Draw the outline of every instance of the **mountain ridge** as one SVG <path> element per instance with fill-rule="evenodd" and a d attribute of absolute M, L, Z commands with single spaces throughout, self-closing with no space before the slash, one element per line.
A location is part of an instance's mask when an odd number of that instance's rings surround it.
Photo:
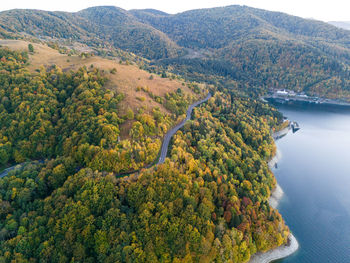
<path fill-rule="evenodd" d="M 232 5 L 224 7 L 191 10 L 176 14 L 168 14 L 154 9 L 126 10 L 112 6 L 91 7 L 74 13 L 31 10 L 13 10 L 0 12 L 0 28 L 9 32 L 74 41 L 97 47 L 111 46 L 147 58 L 157 65 L 174 72 L 179 73 L 192 80 L 202 80 L 207 77 L 203 72 L 209 72 L 217 78 L 229 78 L 241 87 L 248 85 L 258 89 L 287 88 L 327 97 L 340 96 L 350 100 L 350 32 L 320 21 L 304 19 L 279 12 L 273 12 L 245 6 Z M 217 83 L 210 80 L 211 85 Z"/>
<path fill-rule="evenodd" d="M 0 41 L 0 169 L 30 160 L 42 160 L 42 162 L 31 162 L 0 180 L 0 256 L 1 262 L 153 262 L 248 262 L 252 255 L 288 244 L 289 230 L 280 213 L 269 204 L 269 199 L 277 181 L 267 163 L 277 152 L 271 132 L 286 127 L 282 114 L 258 97 L 269 88 L 288 88 L 313 94 L 350 98 L 348 36 L 346 31 L 335 29 L 329 40 L 323 36 L 334 27 L 276 13 L 245 7 L 232 7 L 191 11 L 175 15 L 165 14 L 156 10 L 128 11 L 115 7 L 106 6 L 86 9 L 75 13 L 17 10 L 0 13 L 1 36 L 22 39 Z M 165 163 L 149 167 L 159 156 L 163 140 L 171 129 L 185 117 L 188 106 L 209 92 L 213 95 L 204 106 L 193 109 L 192 118 L 173 138 Z M 201 83 L 190 82 L 170 72 L 178 73 L 189 79 L 199 79 Z M 116 178 L 135 170 L 140 172 L 129 177 Z M 216 85 L 202 85 L 203 80 Z"/>

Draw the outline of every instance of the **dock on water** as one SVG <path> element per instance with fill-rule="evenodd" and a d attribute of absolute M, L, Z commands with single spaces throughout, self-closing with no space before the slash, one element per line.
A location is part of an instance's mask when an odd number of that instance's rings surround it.
<path fill-rule="evenodd" d="M 292 128 L 293 133 L 298 132 L 296 131 L 300 130 L 300 127 L 298 123 L 294 121 L 293 120 L 290 124 L 291 130 Z"/>

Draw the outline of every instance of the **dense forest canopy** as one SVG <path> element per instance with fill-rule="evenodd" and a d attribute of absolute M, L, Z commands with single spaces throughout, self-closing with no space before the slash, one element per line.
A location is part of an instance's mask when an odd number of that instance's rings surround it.
<path fill-rule="evenodd" d="M 349 99 L 350 32 L 319 22 L 242 6 L 197 10 L 171 15 L 152 9 L 128 11 L 114 7 L 95 7 L 73 13 L 32 10 L 13 10 L 0 13 L 0 37 L 5 38 L 22 38 L 54 47 L 69 60 L 78 55 L 82 59 L 96 54 L 69 49 L 77 43 L 84 43 L 99 55 L 105 55 L 127 65 L 134 63 L 142 70 L 147 70 L 150 82 L 157 73 L 159 79 L 181 79 L 176 74 L 215 85 L 199 85 L 183 81 L 176 89 L 156 95 L 146 86 L 137 86 L 135 93 L 139 103 L 151 102 L 152 108 L 132 107 L 122 110 L 120 105 L 126 101 L 125 94 L 106 85 L 112 75 L 122 74 L 115 67 L 107 72 L 93 65 L 76 69 L 49 64 L 30 70 L 29 63 L 38 46 L 28 45 L 28 51 L 14 51 L 0 46 L 0 170 L 18 163 L 23 164 L 0 179 L 0 262 L 248 262 L 253 254 L 270 250 L 288 242 L 289 230 L 278 211 L 270 207 L 268 200 L 277 183 L 267 164 L 277 151 L 270 133 L 284 123 L 282 115 L 275 109 L 261 101 L 259 96 L 270 88 L 286 88 L 323 96 Z M 183 118 L 189 105 L 207 94 L 209 89 L 213 96 L 204 104 L 194 110 L 191 120 L 173 136 L 165 163 L 155 166 L 164 135 Z M 128 132 L 121 137 L 122 126 Z M 135 75 L 134 83 L 141 80 Z"/>
<path fill-rule="evenodd" d="M 216 93 L 205 106 L 195 110 L 192 121 L 173 138 L 169 157 L 164 164 L 139 171 L 138 180 L 117 179 L 116 174 L 143 167 L 156 159 L 160 148 L 162 136 L 186 110 L 193 98 L 184 95 L 181 89 L 167 95 L 159 101 L 174 115 L 166 115 L 155 108 L 152 115 L 140 112 L 119 116 L 118 105 L 123 99 L 123 95 L 114 93 L 103 87 L 106 80 L 105 73 L 95 68 L 82 68 L 77 71 L 62 71 L 59 67 L 41 68 L 34 73 L 27 71 L 28 52 L 16 52 L 0 48 L 0 90 L 1 94 L 0 113 L 0 165 L 29 161 L 27 165 L 13 171 L 0 180 L 0 257 L 2 261 L 41 262 L 185 262 L 191 261 L 246 262 L 256 251 L 265 251 L 287 242 L 289 231 L 279 213 L 270 207 L 267 201 L 276 182 L 266 163 L 275 154 L 275 148 L 269 130 L 282 122 L 282 116 L 267 105 L 253 99 L 243 98 L 228 90 Z M 119 140 L 119 124 L 132 119 L 129 139 Z M 198 91 L 198 86 L 193 86 L 194 90 Z"/>

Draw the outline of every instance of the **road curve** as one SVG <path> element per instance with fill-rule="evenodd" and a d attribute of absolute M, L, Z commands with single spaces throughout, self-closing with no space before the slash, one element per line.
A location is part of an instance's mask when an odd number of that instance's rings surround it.
<path fill-rule="evenodd" d="M 32 163 L 32 164 L 35 163 L 42 163 L 40 164 L 44 163 L 44 160 L 36 160 L 32 161 L 27 161 L 22 163 L 16 164 L 13 166 L 6 169 L 1 172 L 0 173 L 0 178 L 2 178 L 6 176 L 12 171 L 15 170 L 13 171 L 18 171 L 22 169 L 25 165 Z"/>
<path fill-rule="evenodd" d="M 0 178 L 2 178 L 8 175 L 8 173 L 16 168 L 17 166 L 20 167 L 20 165 L 17 165 L 10 167 L 4 170 L 0 173 Z"/>
<path fill-rule="evenodd" d="M 209 92 L 206 98 L 203 99 L 194 103 L 195 104 L 190 105 L 188 109 L 187 108 L 186 118 L 173 128 L 167 132 L 164 138 L 162 145 L 159 159 L 157 164 L 161 164 L 164 163 L 165 159 L 166 158 L 169 145 L 171 138 L 177 131 L 183 127 L 187 120 L 188 121 L 191 117 L 191 115 L 194 108 L 203 103 L 209 100 L 209 99 L 212 96 L 210 92 Z"/>
<path fill-rule="evenodd" d="M 186 117 L 183 121 L 167 132 L 165 136 L 163 141 L 159 159 L 157 163 L 158 164 L 164 163 L 165 159 L 167 155 L 168 148 L 170 141 L 171 137 L 180 129 L 184 126 L 184 125 L 191 117 L 192 112 L 194 108 L 203 103 L 207 101 L 212 96 L 210 92 L 209 92 L 206 98 L 196 102 L 189 106 L 187 110 Z M 7 176 L 9 172 L 15 169 L 21 169 L 24 165 L 28 163 L 29 162 L 23 162 L 25 163 L 18 164 L 8 168 L 4 170 L 0 173 L 0 178 Z M 116 174 L 116 176 L 129 175 L 138 172 L 140 169 L 139 170 L 131 171 L 123 173 Z M 148 165 L 150 166 L 144 167 L 145 168 L 149 168 L 155 164 Z M 43 162 L 41 159 L 39 162 Z"/>

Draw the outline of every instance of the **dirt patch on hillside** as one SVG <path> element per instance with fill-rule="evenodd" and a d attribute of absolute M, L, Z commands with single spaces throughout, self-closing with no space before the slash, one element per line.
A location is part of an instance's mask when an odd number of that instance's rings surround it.
<path fill-rule="evenodd" d="M 109 80 L 105 87 L 120 93 L 125 94 L 125 99 L 121 102 L 119 110 L 120 115 L 123 116 L 130 107 L 136 114 L 141 107 L 146 112 L 151 113 L 153 108 L 158 107 L 164 113 L 170 113 L 167 109 L 141 89 L 143 87 L 147 89 L 156 96 L 164 97 L 166 93 L 175 91 L 180 87 L 185 94 L 189 94 L 194 95 L 193 91 L 180 81 L 175 79 L 162 78 L 159 76 L 148 72 L 140 69 L 135 65 L 128 65 L 120 64 L 118 59 L 111 60 L 96 56 L 85 58 L 76 55 L 70 56 L 65 54 L 61 54 L 56 50 L 49 47 L 43 44 L 32 43 L 34 47 L 34 53 L 29 55 L 29 70 L 33 72 L 42 66 L 48 67 L 54 65 L 56 65 L 64 71 L 71 70 L 76 70 L 81 67 L 85 66 L 89 68 L 92 64 L 94 68 L 98 68 L 105 71 Z M 0 45 L 5 46 L 17 51 L 28 51 L 28 46 L 29 42 L 18 40 L 0 40 Z M 127 122 L 120 127 L 123 131 L 123 136 L 127 136 L 130 123 Z M 114 74 L 110 73 L 113 68 L 117 69 Z"/>

